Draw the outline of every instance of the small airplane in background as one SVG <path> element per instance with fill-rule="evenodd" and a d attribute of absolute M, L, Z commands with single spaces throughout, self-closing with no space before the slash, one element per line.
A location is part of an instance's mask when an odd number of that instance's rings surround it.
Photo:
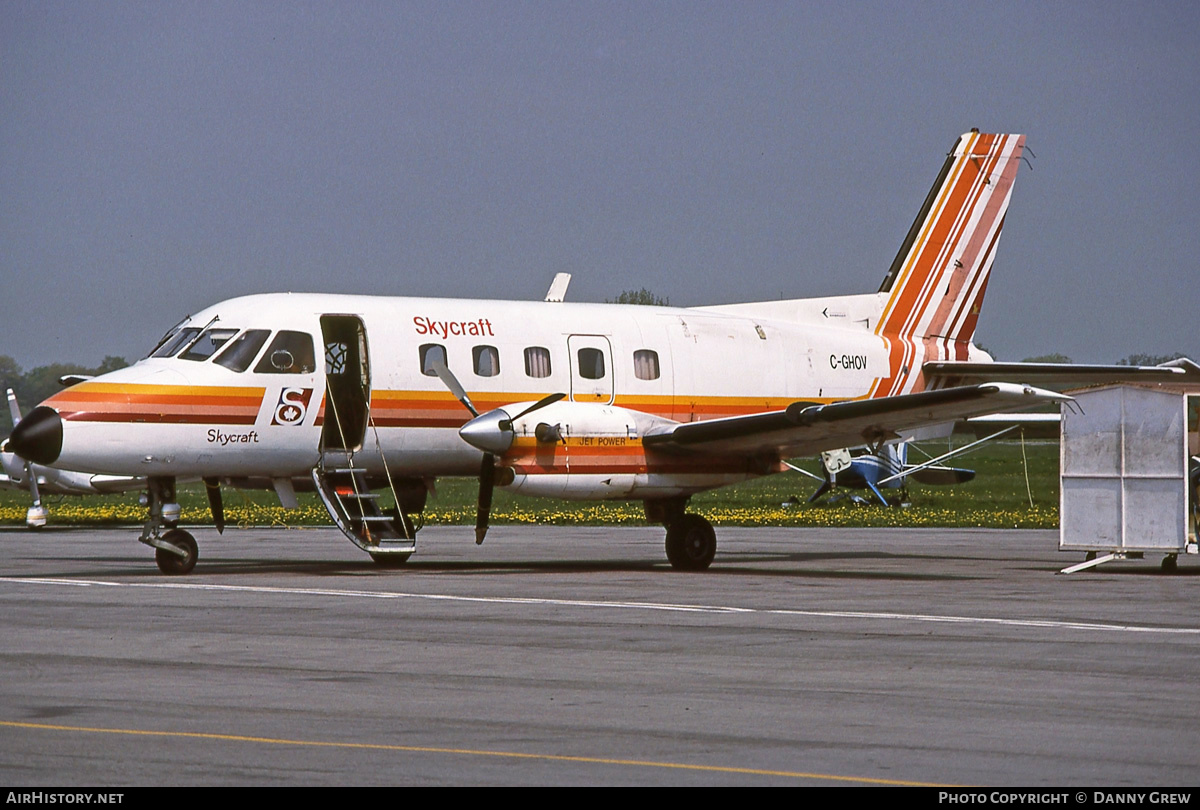
<path fill-rule="evenodd" d="M 843 496 L 834 493 L 840 488 L 869 490 L 884 507 L 907 503 L 909 478 L 923 484 L 950 485 L 965 483 L 974 479 L 976 473 L 972 470 L 931 464 L 911 465 L 907 462 L 909 442 L 886 443 L 875 451 L 867 447 L 847 448 L 823 452 L 819 456 L 823 477 L 788 463 L 793 470 L 821 482 L 820 486 L 806 502 L 812 503 L 829 494 L 831 502 Z M 883 493 L 884 489 L 899 490 L 899 501 L 890 502 Z M 866 499 L 854 494 L 848 494 L 849 499 L 857 503 L 867 503 Z"/>
<path fill-rule="evenodd" d="M 75 496 L 119 493 L 145 489 L 147 479 L 138 476 L 112 475 L 63 470 L 34 463 L 21 458 L 10 452 L 0 452 L 0 488 L 27 491 L 33 500 L 27 512 L 26 523 L 31 528 L 39 528 L 47 524 L 48 511 L 42 500 L 42 494 Z M 10 388 L 6 392 L 14 429 L 21 423 L 22 417 L 15 392 Z"/>
<path fill-rule="evenodd" d="M 862 444 L 876 447 L 970 417 L 1069 401 L 1069 397 L 1025 383 L 1028 366 L 988 379 L 989 357 L 971 342 L 1024 146 L 1024 136 L 971 132 L 958 138 L 877 293 L 686 308 L 564 302 L 565 284 L 557 280 L 544 302 L 293 294 L 256 295 L 224 301 L 180 321 L 139 363 L 68 387 L 33 410 L 13 431 L 6 448 L 32 463 L 146 479 L 148 517 L 141 535 L 164 573 L 186 574 L 199 557 L 195 538 L 177 526 L 176 480 L 203 478 L 218 528 L 223 520 L 222 481 L 268 480 L 285 506 L 295 505 L 294 479 L 310 478 L 333 521 L 348 539 L 382 565 L 404 563 L 416 549 L 415 521 L 437 476 L 477 476 L 476 543 L 487 533 L 494 488 L 571 500 L 642 500 L 648 520 L 666 526 L 666 557 L 676 570 L 707 569 L 716 553 L 716 533 L 706 518 L 686 510 L 692 494 L 787 470 L 784 459 Z M 1188 374 L 1181 369 L 1150 369 L 1150 379 Z M 948 381 L 978 371 L 981 383 L 951 385 Z M 397 507 L 381 509 L 377 489 L 389 491 Z"/>
<path fill-rule="evenodd" d="M 788 462 L 788 468 L 822 483 L 807 502 L 812 503 L 839 488 L 869 490 L 883 506 L 903 505 L 908 502 L 907 484 L 910 479 L 925 485 L 951 486 L 968 482 L 975 478 L 975 470 L 946 466 L 942 463 L 975 450 L 983 445 L 1031 424 L 1040 425 L 1059 420 L 1058 414 L 997 414 L 966 420 L 970 423 L 983 424 L 1008 423 L 1007 427 L 982 438 L 916 464 L 908 463 L 908 454 L 912 440 L 889 442 L 874 447 L 866 446 L 825 451 L 819 455 L 823 475 L 817 475 Z M 883 489 L 899 490 L 899 501 L 889 501 L 883 493 Z M 850 493 L 849 498 L 856 503 L 867 503 L 866 499 Z M 839 496 L 835 495 L 830 500 L 837 500 Z"/>

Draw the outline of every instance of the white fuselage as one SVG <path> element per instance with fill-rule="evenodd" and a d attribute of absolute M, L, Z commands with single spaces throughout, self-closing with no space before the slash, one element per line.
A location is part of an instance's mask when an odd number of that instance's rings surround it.
<path fill-rule="evenodd" d="M 422 373 L 423 351 L 436 346 L 481 412 L 563 391 L 567 399 L 542 411 L 536 419 L 565 421 L 568 435 L 621 435 L 630 445 L 624 457 L 610 446 L 607 460 L 591 472 L 640 475 L 642 487 L 651 486 L 656 464 L 631 443 L 645 430 L 664 421 L 687 422 L 781 409 L 794 401 L 832 402 L 870 396 L 880 377 L 889 375 L 889 341 L 872 330 L 885 296 L 873 295 L 689 309 L 619 305 L 269 293 L 229 300 L 194 315 L 186 326 L 228 331 L 226 342 L 206 358 L 190 359 L 186 343 L 175 356 L 154 357 L 72 387 L 47 401 L 64 419 L 63 449 L 54 466 L 87 472 L 147 476 L 304 476 L 319 461 L 327 409 L 326 370 L 338 360 L 338 337 L 323 332 L 322 315 L 362 326 L 370 414 L 366 430 L 344 442 L 356 451 L 356 464 L 396 475 L 423 477 L 476 474 L 481 454 L 456 434 L 470 416 L 433 373 Z M 308 335 L 315 361 L 281 372 L 268 365 L 274 340 L 283 331 Z M 270 336 L 242 372 L 214 361 L 246 330 L 270 330 Z M 748 477 L 743 468 L 680 471 L 677 464 L 663 466 L 659 474 L 688 472 L 695 481 L 679 490 L 693 491 Z M 637 497 L 637 479 L 608 492 L 607 497 Z M 567 471 L 571 458 L 559 458 L 541 472 Z M 575 470 L 583 472 L 587 447 L 575 447 Z M 546 480 L 547 494 L 577 494 Z M 516 489 L 531 491 L 519 474 Z"/>

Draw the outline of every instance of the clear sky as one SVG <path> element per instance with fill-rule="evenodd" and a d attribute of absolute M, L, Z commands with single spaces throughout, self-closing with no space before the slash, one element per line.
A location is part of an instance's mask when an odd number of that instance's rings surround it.
<path fill-rule="evenodd" d="M 0 350 L 27 368 L 60 360 L 96 364 L 107 354 L 138 358 L 179 318 L 229 296 L 277 290 L 540 299 L 556 271 L 574 274 L 568 299 L 597 301 L 644 286 L 678 306 L 875 291 L 956 136 L 970 128 L 1027 133 L 1033 169 L 1021 168 L 976 339 L 1003 360 L 1061 351 L 1077 361 L 1112 362 L 1131 353 L 1200 352 L 1200 5 L 1194 2 L 238 2 L 0 1 Z"/>

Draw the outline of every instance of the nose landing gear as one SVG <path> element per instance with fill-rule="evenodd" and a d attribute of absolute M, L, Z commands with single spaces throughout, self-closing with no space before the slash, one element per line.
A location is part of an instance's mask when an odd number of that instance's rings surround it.
<path fill-rule="evenodd" d="M 161 545 L 156 546 L 155 556 L 156 564 L 162 573 L 170 575 L 183 575 L 192 571 L 198 559 L 198 547 L 196 541 L 190 533 L 176 528 L 165 533 L 157 540 Z M 167 549 L 168 544 L 175 547 Z"/>
<path fill-rule="evenodd" d="M 145 499 L 149 514 L 139 541 L 155 548 L 156 564 L 162 573 L 170 575 L 183 575 L 192 571 L 198 559 L 198 546 L 192 534 L 176 527 L 180 516 L 180 507 L 175 501 L 175 479 L 168 477 L 150 477 L 147 482 L 147 491 Z M 159 534 L 165 526 L 169 530 Z"/>

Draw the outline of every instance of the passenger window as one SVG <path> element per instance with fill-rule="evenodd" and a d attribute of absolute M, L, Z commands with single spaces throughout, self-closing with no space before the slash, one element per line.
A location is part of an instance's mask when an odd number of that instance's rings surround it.
<path fill-rule="evenodd" d="M 180 357 L 180 359 L 195 361 L 203 361 L 209 358 L 239 331 L 236 329 L 208 329 Z"/>
<path fill-rule="evenodd" d="M 657 352 L 652 350 L 636 350 L 633 355 L 634 361 L 634 371 L 637 378 L 643 380 L 654 380 L 659 378 L 660 374 L 659 360 Z"/>
<path fill-rule="evenodd" d="M 279 332 L 254 370 L 257 373 L 280 374 L 303 374 L 312 373 L 315 369 L 315 357 L 312 339 L 308 333 L 285 330 Z"/>
<path fill-rule="evenodd" d="M 233 340 L 230 344 L 213 362 L 237 372 L 244 372 L 251 364 L 266 341 L 270 334 L 270 330 L 247 330 Z"/>
<path fill-rule="evenodd" d="M 427 376 L 437 376 L 433 366 L 435 361 L 448 368 L 445 347 L 439 344 L 424 344 L 419 347 L 420 366 L 423 374 Z"/>
<path fill-rule="evenodd" d="M 473 347 L 473 365 L 476 375 L 487 377 L 497 376 L 499 372 L 499 361 L 498 350 L 494 347 L 485 345 Z"/>
<path fill-rule="evenodd" d="M 150 355 L 157 358 L 171 357 L 192 340 L 200 332 L 199 328 L 191 327 L 176 332 L 174 336 L 164 341 L 162 345 Z"/>
<path fill-rule="evenodd" d="M 582 378 L 596 380 L 604 378 L 605 372 L 604 352 L 595 348 L 580 348 L 577 353 L 579 373 Z"/>
<path fill-rule="evenodd" d="M 528 347 L 524 351 L 525 372 L 527 376 L 535 378 L 544 378 L 551 376 L 551 362 L 549 350 L 543 347 Z"/>

